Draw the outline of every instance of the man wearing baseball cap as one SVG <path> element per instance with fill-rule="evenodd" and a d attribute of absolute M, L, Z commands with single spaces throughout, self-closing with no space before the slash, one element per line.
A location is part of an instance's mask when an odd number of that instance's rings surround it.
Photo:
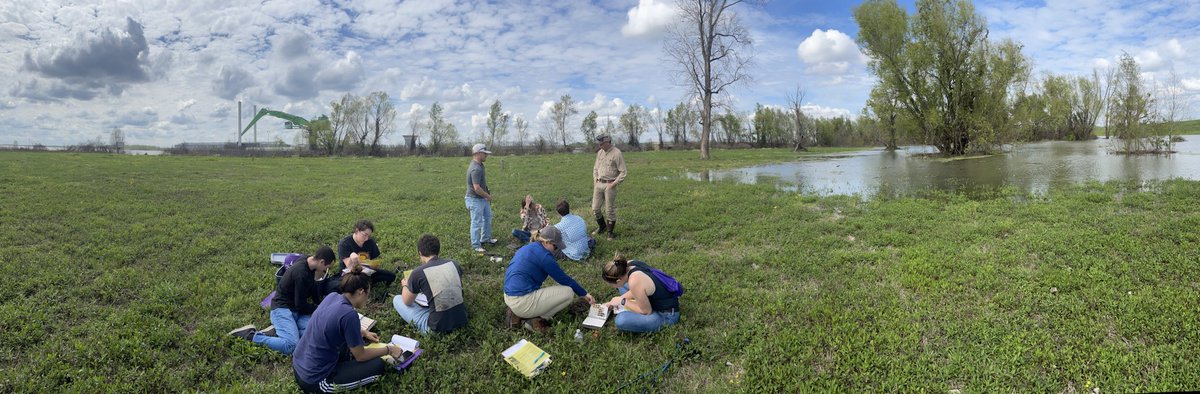
<path fill-rule="evenodd" d="M 617 186 L 627 177 L 627 168 L 621 151 L 613 146 L 611 136 L 603 134 L 596 138 L 600 148 L 597 153 L 593 170 L 593 179 L 594 183 L 592 207 L 598 226 L 595 234 L 606 233 L 608 240 L 615 238 L 616 215 L 615 200 Z"/>
<path fill-rule="evenodd" d="M 475 144 L 472 148 L 472 160 L 467 171 L 467 184 L 465 198 L 465 204 L 470 214 L 470 235 L 471 247 L 475 252 L 484 253 L 483 244 L 494 244 L 499 240 L 492 238 L 492 212 L 490 204 L 492 196 L 487 186 L 484 164 L 487 157 L 491 153 L 484 144 Z"/>
<path fill-rule="evenodd" d="M 561 234 L 555 226 L 547 226 L 535 232 L 534 241 L 518 249 L 506 269 L 503 286 L 505 303 L 507 307 L 505 311 L 505 323 L 507 327 L 514 328 L 524 327 L 532 331 L 543 333 L 548 332 L 548 322 L 555 314 L 569 306 L 579 295 L 589 304 L 595 304 L 595 299 L 583 287 L 562 270 L 554 256 L 554 252 L 565 247 Z M 542 284 L 548 276 L 554 279 L 559 285 L 542 287 Z"/>

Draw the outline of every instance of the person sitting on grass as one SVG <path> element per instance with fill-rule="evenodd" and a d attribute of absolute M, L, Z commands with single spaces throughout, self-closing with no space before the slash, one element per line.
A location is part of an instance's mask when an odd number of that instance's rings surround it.
<path fill-rule="evenodd" d="M 373 279 L 362 273 L 362 266 L 356 266 L 342 276 L 338 291 L 325 296 L 310 319 L 308 332 L 301 339 L 293 355 L 294 380 L 304 392 L 319 392 L 330 393 L 354 389 L 376 382 L 386 369 L 386 362 L 380 357 L 388 355 L 397 359 L 403 357 L 403 350 L 398 346 L 390 344 L 377 348 L 366 348 L 367 341 L 378 342 L 379 338 L 375 333 L 362 329 L 357 308 L 362 308 L 368 303 Z"/>
<path fill-rule="evenodd" d="M 320 298 L 317 278 L 323 278 L 329 265 L 333 262 L 334 256 L 332 249 L 327 246 L 320 246 L 313 255 L 302 258 L 288 268 L 278 282 L 274 298 L 272 298 L 270 317 L 273 326 L 258 333 L 253 325 L 245 326 L 229 333 L 287 355 L 291 355 L 305 332 L 311 315 L 316 308 L 316 303 Z"/>
<path fill-rule="evenodd" d="M 521 244 L 529 243 L 532 232 L 539 230 L 548 225 L 548 218 L 542 205 L 535 203 L 530 195 L 526 195 L 522 202 L 520 212 L 520 216 L 522 220 L 522 228 L 512 230 L 512 235 L 519 240 Z"/>
<path fill-rule="evenodd" d="M 355 266 L 361 265 L 363 260 L 373 260 L 379 258 L 381 253 L 376 241 L 372 238 L 374 227 L 371 221 L 362 218 L 354 224 L 352 233 L 341 240 L 338 245 L 338 253 L 339 263 L 333 273 L 333 277 L 325 286 L 326 291 L 322 295 L 335 292 L 338 285 L 340 276 L 345 272 Z M 374 283 L 384 283 L 381 291 L 385 291 L 396 278 L 396 273 L 376 267 L 364 267 L 363 272 L 371 277 Z"/>
<path fill-rule="evenodd" d="M 555 257 L 561 260 L 564 257 L 576 261 L 581 261 L 589 256 L 596 243 L 595 239 L 588 235 L 586 228 L 586 222 L 580 217 L 570 213 L 570 204 L 565 200 L 559 200 L 556 205 L 555 210 L 561 217 L 560 222 L 554 225 L 561 232 L 565 247 L 560 251 L 555 251 Z"/>
<path fill-rule="evenodd" d="M 624 306 L 625 311 L 616 315 L 613 322 L 619 331 L 639 333 L 656 332 L 667 326 L 676 324 L 679 319 L 679 299 L 667 290 L 661 280 L 651 273 L 651 267 L 642 262 L 636 261 L 631 262 L 618 255 L 604 267 L 602 272 L 603 278 L 611 286 L 618 289 L 619 296 L 615 297 L 606 304 L 610 308 Z"/>
<path fill-rule="evenodd" d="M 505 314 L 505 324 L 511 328 L 524 327 L 532 331 L 543 333 L 548 331 L 548 321 L 558 312 L 570 305 L 576 296 L 581 296 L 589 304 L 595 304 L 595 299 L 584 288 L 562 270 L 553 256 L 553 251 L 562 249 L 564 245 L 559 230 L 552 226 L 547 226 L 534 234 L 534 242 L 526 245 L 517 250 L 506 269 L 503 286 L 506 307 Z M 548 275 L 561 285 L 541 287 Z"/>
<path fill-rule="evenodd" d="M 413 270 L 409 277 L 401 280 L 402 293 L 393 298 L 394 307 L 404 320 L 415 327 L 424 335 L 430 332 L 447 333 L 466 325 L 468 320 L 467 309 L 464 303 L 461 278 L 462 270 L 455 261 L 439 258 L 440 248 L 440 240 L 435 236 L 427 234 L 420 236 L 417 247 L 422 264 Z M 428 302 L 425 306 L 417 302 L 417 295 L 423 295 Z"/>

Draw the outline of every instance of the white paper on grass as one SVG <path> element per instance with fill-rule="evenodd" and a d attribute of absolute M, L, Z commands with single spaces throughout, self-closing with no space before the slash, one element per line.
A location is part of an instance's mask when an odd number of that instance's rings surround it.
<path fill-rule="evenodd" d="M 419 344 L 417 340 L 399 335 L 393 335 L 390 343 L 398 346 L 404 351 L 414 352 L 418 348 Z"/>
<path fill-rule="evenodd" d="M 518 342 L 502 352 L 502 356 L 506 358 L 511 357 L 527 342 L 524 338 L 518 341 Z"/>

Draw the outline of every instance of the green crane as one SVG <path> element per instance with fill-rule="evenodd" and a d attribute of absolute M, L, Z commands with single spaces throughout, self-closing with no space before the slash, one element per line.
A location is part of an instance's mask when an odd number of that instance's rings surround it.
<path fill-rule="evenodd" d="M 279 111 L 275 111 L 264 108 L 258 112 L 244 129 L 240 132 L 239 137 L 243 135 L 255 125 L 257 121 L 258 121 L 265 116 L 271 116 L 285 120 L 285 128 L 288 129 L 298 128 L 307 130 L 310 124 L 310 121 L 298 116 Z"/>

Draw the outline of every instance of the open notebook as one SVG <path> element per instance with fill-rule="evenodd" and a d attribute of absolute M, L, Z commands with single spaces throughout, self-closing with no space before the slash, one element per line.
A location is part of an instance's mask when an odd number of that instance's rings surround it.
<path fill-rule="evenodd" d="M 618 314 L 624 311 L 625 307 L 622 305 L 617 305 L 610 311 L 607 305 L 603 304 L 594 304 L 589 310 L 588 315 L 582 323 L 585 328 L 594 329 L 601 329 L 612 315 Z"/>

